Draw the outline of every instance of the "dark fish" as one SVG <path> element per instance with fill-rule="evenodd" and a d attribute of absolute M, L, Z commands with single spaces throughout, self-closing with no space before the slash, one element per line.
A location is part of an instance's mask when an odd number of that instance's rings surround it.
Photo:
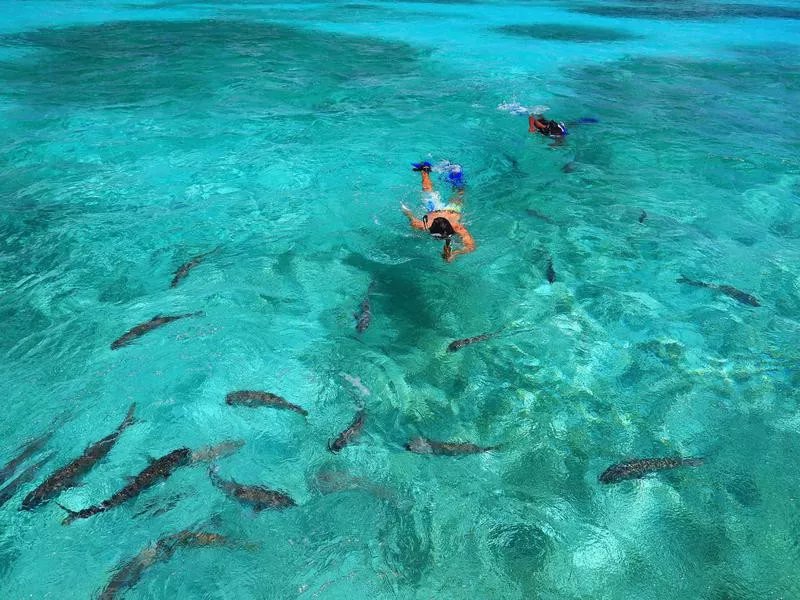
<path fill-rule="evenodd" d="M 361 381 L 360 377 L 354 376 L 344 372 L 338 373 L 349 383 L 364 396 L 370 396 L 371 392 Z"/>
<path fill-rule="evenodd" d="M 567 163 L 561 168 L 562 172 L 567 173 L 572 173 L 574 170 L 575 161 L 570 161 Z"/>
<path fill-rule="evenodd" d="M 229 456 L 241 449 L 246 443 L 242 440 L 226 440 L 216 445 L 203 448 L 192 453 L 192 462 L 209 462 L 218 458 Z"/>
<path fill-rule="evenodd" d="M 672 469 L 683 466 L 698 466 L 703 464 L 704 458 L 676 458 L 653 458 L 635 459 L 615 464 L 604 471 L 598 478 L 600 483 L 608 484 L 630 479 L 640 478 L 650 473 L 659 471 Z"/>
<path fill-rule="evenodd" d="M 167 479 L 175 469 L 192 463 L 192 451 L 187 448 L 180 448 L 152 461 L 146 468 L 137 475 L 124 487 L 109 498 L 96 505 L 77 511 L 71 510 L 59 504 L 61 508 L 67 511 L 68 515 L 62 522 L 65 526 L 77 519 L 84 519 L 118 506 L 133 498 L 160 481 Z"/>
<path fill-rule="evenodd" d="M 517 159 L 513 156 L 505 152 L 502 152 L 503 157 L 507 160 L 511 167 L 511 171 L 519 171 L 519 163 Z"/>
<path fill-rule="evenodd" d="M 356 329 L 358 333 L 363 333 L 370 325 L 372 316 L 370 303 L 369 300 L 369 294 L 375 285 L 373 281 L 368 288 L 367 293 L 360 305 L 359 312 L 353 314 L 356 321 Z"/>
<path fill-rule="evenodd" d="M 257 485 L 244 485 L 232 480 L 230 481 L 224 480 L 218 476 L 216 467 L 209 469 L 209 475 L 213 484 L 233 498 L 252 507 L 257 512 L 267 509 L 284 509 L 289 507 L 296 506 L 296 502 L 289 496 L 281 492 Z"/>
<path fill-rule="evenodd" d="M 473 337 L 456 340 L 450 343 L 447 348 L 448 352 L 454 352 L 465 346 L 490 339 L 498 335 L 496 331 L 492 333 L 486 333 Z"/>
<path fill-rule="evenodd" d="M 185 493 L 178 493 L 171 496 L 166 500 L 162 500 L 161 498 L 155 499 L 147 503 L 143 509 L 133 515 L 132 518 L 137 518 L 153 511 L 150 516 L 155 517 L 166 513 L 175 508 L 180 501 L 188 495 Z"/>
<path fill-rule="evenodd" d="M 352 490 L 361 490 L 366 491 L 382 499 L 391 499 L 395 496 L 392 491 L 385 487 L 377 485 L 363 478 L 351 475 L 345 472 L 325 469 L 317 473 L 312 482 L 310 482 L 311 487 L 322 494 L 329 494 L 337 492 Z"/>
<path fill-rule="evenodd" d="M 8 462 L 0 471 L 0 485 L 12 476 L 16 472 L 17 468 L 29 458 L 39 452 L 50 439 L 55 432 L 51 430 L 28 443 L 23 449 L 20 454 Z"/>
<path fill-rule="evenodd" d="M 641 210 L 641 213 L 639 217 L 638 221 L 640 224 L 644 222 L 648 215 L 647 214 L 644 210 Z"/>
<path fill-rule="evenodd" d="M 149 546 L 141 551 L 134 557 L 119 567 L 109 582 L 99 595 L 97 600 L 114 600 L 120 597 L 123 591 L 131 588 L 139 581 L 145 570 L 159 562 L 164 562 L 171 558 L 177 548 L 182 547 L 198 547 L 230 543 L 230 539 L 215 533 L 182 531 L 178 533 L 166 536 L 160 539 L 153 545 Z"/>
<path fill-rule="evenodd" d="M 753 296 L 728 285 L 720 285 L 692 280 L 682 276 L 675 281 L 697 287 L 701 287 L 719 291 L 733 298 L 741 303 L 756 307 L 760 307 L 760 302 Z"/>
<path fill-rule="evenodd" d="M 24 470 L 21 474 L 6 485 L 0 492 L 0 508 L 17 493 L 20 487 L 26 484 L 32 480 L 40 468 L 51 459 L 55 452 L 49 452 L 43 459 Z"/>
<path fill-rule="evenodd" d="M 231 543 L 230 538 L 218 534 L 205 532 L 193 532 L 188 530 L 184 530 L 165 538 L 173 548 L 178 547 L 186 547 L 191 548 L 215 545 L 227 545 Z"/>
<path fill-rule="evenodd" d="M 52 474 L 40 485 L 26 496 L 22 503 L 22 509 L 31 510 L 55 497 L 63 491 L 75 486 L 90 470 L 110 452 L 122 432 L 136 421 L 133 416 L 136 404 L 132 404 L 125 418 L 115 431 L 87 447 L 82 454 L 67 465 L 59 469 Z"/>
<path fill-rule="evenodd" d="M 546 270 L 546 277 L 548 282 L 552 284 L 556 279 L 556 274 L 554 270 L 553 265 L 552 258 L 548 258 Z"/>
<path fill-rule="evenodd" d="M 247 390 L 228 393 L 226 396 L 226 403 L 229 405 L 240 405 L 254 408 L 264 406 L 294 411 L 306 417 L 308 412 L 300 406 L 290 403 L 280 396 L 266 392 Z"/>
<path fill-rule="evenodd" d="M 551 224 L 555 224 L 553 220 L 545 215 L 533 209 L 526 209 L 526 213 L 530 216 L 537 218 L 547 223 Z"/>
<path fill-rule="evenodd" d="M 760 302 L 753 296 L 729 285 L 718 285 L 716 289 L 740 302 L 741 303 L 756 307 L 760 307 Z"/>
<path fill-rule="evenodd" d="M 354 419 L 348 427 L 338 435 L 336 439 L 328 445 L 329 451 L 336 453 L 346 446 L 356 441 L 360 434 L 364 426 L 365 418 L 365 410 L 361 409 L 357 413 Z"/>
<path fill-rule="evenodd" d="M 220 248 L 216 248 L 213 250 L 196 256 L 187 262 L 181 265 L 175 273 L 172 281 L 170 287 L 175 288 L 181 280 L 188 276 L 189 272 L 195 267 L 201 264 L 205 258 L 217 252 Z"/>
<path fill-rule="evenodd" d="M 162 506 L 153 511 L 151 517 L 156 517 L 165 514 L 173 509 L 178 505 L 179 501 L 185 497 L 185 494 L 177 494 L 171 498 Z"/>
<path fill-rule="evenodd" d="M 204 315 L 203 311 L 172 316 L 164 316 L 158 315 L 154 317 L 149 321 L 136 326 L 111 343 L 111 349 L 114 350 L 129 344 L 140 337 L 153 330 L 174 321 L 184 318 Z"/>
<path fill-rule="evenodd" d="M 122 592 L 132 587 L 141 579 L 143 572 L 159 561 L 165 560 L 170 556 L 157 544 L 147 547 L 141 551 L 134 557 L 125 563 L 118 567 L 112 578 L 98 596 L 98 600 L 115 600 L 121 597 Z"/>
<path fill-rule="evenodd" d="M 483 447 L 471 443 L 455 442 L 441 442 L 435 441 L 422 437 L 415 437 L 408 443 L 404 445 L 405 449 L 411 452 L 419 454 L 429 454 L 451 456 L 482 453 L 500 449 L 500 445 L 495 446 Z"/>

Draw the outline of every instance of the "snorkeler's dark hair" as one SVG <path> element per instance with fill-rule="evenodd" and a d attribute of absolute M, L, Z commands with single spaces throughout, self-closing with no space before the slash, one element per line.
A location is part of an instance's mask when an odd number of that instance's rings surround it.
<path fill-rule="evenodd" d="M 436 217 L 428 228 L 430 234 L 435 237 L 445 239 L 449 238 L 455 234 L 455 232 L 450 222 L 445 217 Z"/>

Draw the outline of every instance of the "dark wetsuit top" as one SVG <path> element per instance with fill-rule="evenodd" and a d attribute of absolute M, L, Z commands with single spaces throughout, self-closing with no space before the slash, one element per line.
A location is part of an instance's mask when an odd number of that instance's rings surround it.
<path fill-rule="evenodd" d="M 550 137 L 561 137 L 567 135 L 566 127 L 561 123 L 543 118 L 539 121 L 544 125 L 544 129 L 537 126 L 538 131 L 543 134 Z"/>

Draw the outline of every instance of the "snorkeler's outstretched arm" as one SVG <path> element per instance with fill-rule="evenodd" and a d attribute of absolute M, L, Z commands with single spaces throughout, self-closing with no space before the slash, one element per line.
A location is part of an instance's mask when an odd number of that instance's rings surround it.
<path fill-rule="evenodd" d="M 401 204 L 401 208 L 404 214 L 409 218 L 410 224 L 413 228 L 423 230 L 426 228 L 422 220 L 417 219 L 409 208 L 403 204 Z"/>
<path fill-rule="evenodd" d="M 433 192 L 433 187 L 432 182 L 429 175 L 429 171 L 424 170 L 421 171 L 422 181 L 422 190 L 425 192 Z"/>
<path fill-rule="evenodd" d="M 444 259 L 449 263 L 457 256 L 473 252 L 476 246 L 473 238 L 467 229 L 459 223 L 453 225 L 454 231 L 461 239 L 464 248 L 457 250 L 447 252 Z"/>

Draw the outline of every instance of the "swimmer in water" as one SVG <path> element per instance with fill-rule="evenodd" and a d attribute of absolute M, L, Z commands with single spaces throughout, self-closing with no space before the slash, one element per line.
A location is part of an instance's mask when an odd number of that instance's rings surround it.
<path fill-rule="evenodd" d="M 529 133 L 538 133 L 557 140 L 561 140 L 568 135 L 567 129 L 563 122 L 558 122 L 553 120 L 549 120 L 540 115 L 529 114 Z"/>
<path fill-rule="evenodd" d="M 444 240 L 442 255 L 443 259 L 450 264 L 456 256 L 472 252 L 475 248 L 474 240 L 466 228 L 460 223 L 463 204 L 463 197 L 465 184 L 461 166 L 449 164 L 446 180 L 451 186 L 455 192 L 447 202 L 443 202 L 439 193 L 434 191 L 430 176 L 432 165 L 428 162 L 421 162 L 413 165 L 413 170 L 421 173 L 422 181 L 423 200 L 428 212 L 421 220 L 416 218 L 408 207 L 402 205 L 403 212 L 408 217 L 413 228 L 428 231 L 433 237 Z M 454 235 L 459 236 L 463 245 L 463 249 L 451 250 L 451 240 Z"/>

